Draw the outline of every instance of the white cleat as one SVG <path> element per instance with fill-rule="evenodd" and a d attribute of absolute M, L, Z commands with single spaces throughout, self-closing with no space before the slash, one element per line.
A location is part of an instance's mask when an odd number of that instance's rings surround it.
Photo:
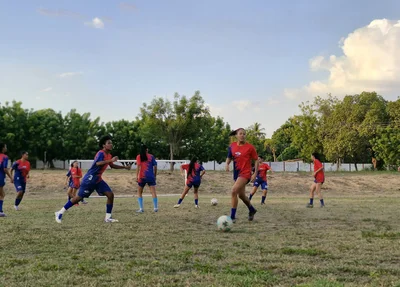
<path fill-rule="evenodd" d="M 55 212 L 55 219 L 57 223 L 62 223 L 62 214 L 58 212 Z"/>
<path fill-rule="evenodd" d="M 180 206 L 180 204 L 176 204 L 175 206 L 174 204 L 174 208 L 179 208 Z"/>
<path fill-rule="evenodd" d="M 0 212 L 0 217 L 7 217 L 7 216 L 4 212 Z"/>
<path fill-rule="evenodd" d="M 199 207 L 199 205 L 195 205 L 195 208 L 198 209 Z"/>
<path fill-rule="evenodd" d="M 104 222 L 109 223 L 113 223 L 120 222 L 116 219 L 110 218 L 106 219 L 105 218 Z"/>
<path fill-rule="evenodd" d="M 20 211 L 19 206 L 14 206 L 14 208 L 16 211 Z"/>
<path fill-rule="evenodd" d="M 158 208 L 154 208 L 154 212 L 158 212 Z"/>
<path fill-rule="evenodd" d="M 137 213 L 144 213 L 144 210 L 142 209 L 140 209 L 135 212 Z"/>

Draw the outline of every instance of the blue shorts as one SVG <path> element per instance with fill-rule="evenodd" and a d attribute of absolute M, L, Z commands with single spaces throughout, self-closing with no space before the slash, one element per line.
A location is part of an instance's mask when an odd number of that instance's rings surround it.
<path fill-rule="evenodd" d="M 261 189 L 264 190 L 268 190 L 268 183 L 265 181 L 256 181 L 253 183 L 253 187 L 257 187 L 258 188 L 261 184 Z"/>
<path fill-rule="evenodd" d="M 95 183 L 90 184 L 92 183 L 83 182 L 80 187 L 78 192 L 78 196 L 85 198 L 89 197 L 95 190 L 100 196 L 104 196 L 105 194 L 103 193 L 108 192 L 112 192 L 111 188 L 108 185 L 104 180 L 99 181 L 101 182 Z"/>
<path fill-rule="evenodd" d="M 6 180 L 5 176 L 1 175 L 0 176 L 0 187 L 4 187 L 6 182 Z"/>
<path fill-rule="evenodd" d="M 17 180 L 14 180 L 14 185 L 16 189 L 17 192 L 21 192 L 21 190 L 24 194 L 26 190 L 26 182 L 21 181 Z"/>
<path fill-rule="evenodd" d="M 199 188 L 199 187 L 201 183 L 202 182 L 197 181 L 195 182 L 190 182 L 186 184 L 189 188 L 195 187 L 193 188 Z"/>
<path fill-rule="evenodd" d="M 149 186 L 156 186 L 156 182 L 154 178 L 150 179 L 144 179 L 146 178 L 142 179 L 141 179 L 139 183 L 138 181 L 138 185 L 141 187 L 143 187 L 147 184 Z"/>
<path fill-rule="evenodd" d="M 317 178 L 316 180 L 315 178 L 314 183 L 319 183 L 323 184 L 325 182 L 323 181 L 317 181 Z"/>
<path fill-rule="evenodd" d="M 80 186 L 76 186 L 73 182 L 71 182 L 67 185 L 70 187 L 74 189 L 78 189 L 79 187 Z"/>

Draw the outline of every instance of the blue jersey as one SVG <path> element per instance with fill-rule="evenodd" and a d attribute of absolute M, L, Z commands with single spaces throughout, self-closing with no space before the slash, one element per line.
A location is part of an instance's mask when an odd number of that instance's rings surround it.
<path fill-rule="evenodd" d="M 142 179 L 149 180 L 154 180 L 155 177 L 154 172 L 154 166 L 157 166 L 157 163 L 154 156 L 151 154 L 147 153 L 147 161 L 142 162 L 140 158 L 140 155 L 138 155 L 136 159 L 137 163 L 137 166 L 140 167 L 139 175 L 139 179 L 142 180 Z"/>
<path fill-rule="evenodd" d="M 73 183 L 72 182 L 72 179 L 71 170 L 69 170 L 66 175 L 68 177 L 69 177 L 68 185 L 69 184 Z"/>
<path fill-rule="evenodd" d="M 6 176 L 4 169 L 8 168 L 8 156 L 4 154 L 0 154 L 0 177 L 1 177 L 5 178 L 5 174 Z"/>
<path fill-rule="evenodd" d="M 99 165 L 95 164 L 102 161 L 111 160 L 113 155 L 105 153 L 103 150 L 99 150 L 101 151 L 98 151 L 94 159 L 94 161 L 92 165 L 83 178 L 82 181 L 83 182 L 87 181 L 95 183 L 102 181 L 102 175 L 109 165 L 110 164 Z"/>

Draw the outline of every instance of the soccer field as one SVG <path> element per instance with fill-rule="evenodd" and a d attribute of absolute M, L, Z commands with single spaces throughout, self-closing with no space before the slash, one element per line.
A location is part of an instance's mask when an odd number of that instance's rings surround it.
<path fill-rule="evenodd" d="M 145 214 L 136 214 L 137 203 L 135 198 L 116 198 L 113 216 L 121 222 L 113 224 L 103 223 L 105 208 L 105 198 L 91 198 L 86 206 L 73 207 L 65 213 L 62 224 L 56 224 L 53 213 L 64 204 L 65 199 L 26 198 L 21 205 L 21 212 L 9 210 L 8 217 L 0 220 L 1 241 L 0 286 L 226 286 L 400 286 L 400 197 L 396 195 L 386 196 L 347 196 L 327 197 L 326 208 L 305 209 L 308 194 L 293 196 L 270 195 L 265 206 L 259 206 L 259 193 L 252 199 L 258 211 L 253 222 L 247 222 L 247 210 L 243 204 L 239 205 L 237 222 L 229 233 L 217 232 L 215 223 L 218 216 L 229 213 L 229 197 L 225 195 L 218 196 L 219 202 L 218 206 L 210 206 L 211 195 L 201 195 L 201 209 L 195 209 L 192 202 L 193 195 L 189 194 L 180 209 L 173 209 L 177 197 L 160 197 L 160 212 L 153 213 L 150 197 L 145 198 Z"/>

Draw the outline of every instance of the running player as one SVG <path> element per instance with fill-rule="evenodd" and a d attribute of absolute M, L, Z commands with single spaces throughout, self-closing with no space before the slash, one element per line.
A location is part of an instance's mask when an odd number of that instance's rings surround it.
<path fill-rule="evenodd" d="M 268 190 L 267 173 L 269 171 L 273 172 L 272 171 L 271 167 L 266 163 L 262 162 L 264 161 L 264 157 L 260 155 L 258 158 L 259 166 L 258 174 L 257 175 L 255 180 L 253 184 L 253 189 L 249 196 L 249 200 L 251 200 L 253 196 L 256 192 L 259 186 L 261 186 L 261 191 L 262 189 L 263 193 L 261 200 L 261 205 L 264 205 L 265 203 L 266 198 Z"/>
<path fill-rule="evenodd" d="M 156 187 L 157 163 L 154 156 L 148 153 L 148 147 L 142 144 L 140 152 L 136 159 L 137 165 L 137 173 L 136 173 L 138 185 L 138 189 L 137 193 L 139 206 L 139 210 L 136 211 L 139 213 L 144 213 L 143 199 L 142 195 L 144 187 L 146 184 L 149 186 L 152 196 L 153 200 L 154 212 L 158 212 L 158 200 L 156 192 Z"/>
<path fill-rule="evenodd" d="M 100 149 L 96 155 L 92 165 L 83 178 L 77 195 L 66 203 L 63 208 L 55 213 L 55 219 L 57 223 L 61 223 L 64 212 L 83 199 L 89 197 L 95 189 L 99 195 L 105 195 L 107 198 L 105 222 L 114 223 L 119 221 L 112 218 L 112 212 L 114 199 L 114 195 L 111 189 L 106 182 L 102 179 L 102 175 L 108 166 L 117 169 L 125 169 L 130 170 L 131 166 L 122 166 L 113 164 L 118 161 L 118 157 L 112 157 L 111 153 L 110 153 L 113 147 L 112 141 L 110 136 L 105 136 L 100 139 L 99 144 Z"/>
<path fill-rule="evenodd" d="M 0 217 L 6 217 L 6 215 L 3 211 L 3 204 L 5 195 L 4 188 L 6 181 L 6 174 L 10 179 L 11 183 L 13 183 L 13 179 L 8 168 L 8 157 L 5 153 L 7 152 L 7 145 L 4 143 L 0 143 Z"/>
<path fill-rule="evenodd" d="M 185 170 L 187 172 L 187 176 L 186 183 L 184 190 L 178 202 L 174 207 L 175 208 L 179 208 L 183 200 L 189 191 L 193 186 L 194 190 L 194 196 L 195 208 L 199 208 L 198 203 L 198 190 L 201 183 L 201 180 L 206 171 L 205 171 L 204 167 L 197 162 L 197 158 L 195 157 L 193 158 L 192 158 L 189 164 L 185 164 L 181 165 L 180 169 L 183 176 L 184 176 L 184 172 Z"/>
<path fill-rule="evenodd" d="M 82 172 L 80 168 L 79 169 L 79 165 L 78 161 L 74 161 L 71 163 L 71 167 L 67 174 L 66 183 L 65 183 L 68 188 L 67 190 L 68 198 L 69 200 L 75 196 L 80 186 L 80 178 L 82 178 Z M 83 198 L 81 203 L 85 204 L 87 203 Z M 79 203 L 78 203 L 74 205 L 79 205 Z"/>
<path fill-rule="evenodd" d="M 248 221 L 252 221 L 257 210 L 252 205 L 245 193 L 245 185 L 251 181 L 253 182 L 258 172 L 259 165 L 257 153 L 253 145 L 246 142 L 246 133 L 243 127 L 231 132 L 230 136 L 236 135 L 237 141 L 231 144 L 228 150 L 228 155 L 226 161 L 226 171 L 229 171 L 229 165 L 233 159 L 234 168 L 233 175 L 235 182 L 232 188 L 231 211 L 231 217 L 234 223 L 236 220 L 236 212 L 238 204 L 238 196 L 249 209 Z M 254 173 L 252 177 L 252 160 L 255 161 Z"/>
<path fill-rule="evenodd" d="M 308 208 L 313 208 L 314 192 L 316 192 L 320 200 L 320 207 L 325 207 L 321 189 L 323 184 L 325 180 L 324 169 L 323 165 L 320 160 L 319 154 L 317 153 L 313 153 L 311 157 L 313 161 L 314 165 L 314 174 L 313 172 L 314 179 L 314 183 L 311 185 L 310 190 L 310 201 L 307 205 Z"/>
<path fill-rule="evenodd" d="M 23 151 L 21 154 L 21 159 L 17 160 L 12 166 L 11 172 L 11 176 L 15 170 L 14 179 L 14 185 L 16 189 L 17 194 L 14 207 L 16 211 L 19 211 L 19 204 L 20 204 L 22 200 L 26 190 L 26 186 L 27 178 L 29 178 L 29 173 L 31 168 L 30 166 L 30 162 L 28 161 L 29 155 L 27 151 Z"/>

